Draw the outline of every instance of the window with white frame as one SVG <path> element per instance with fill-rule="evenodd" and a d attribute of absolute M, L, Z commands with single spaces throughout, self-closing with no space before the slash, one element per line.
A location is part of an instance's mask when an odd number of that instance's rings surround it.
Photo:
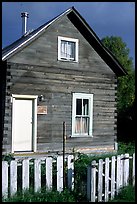
<path fill-rule="evenodd" d="M 72 136 L 92 136 L 92 128 L 93 110 L 93 94 L 75 93 L 73 93 L 73 97 L 72 112 Z"/>
<path fill-rule="evenodd" d="M 62 37 L 58 36 L 58 60 L 72 61 L 77 62 L 78 62 L 78 39 L 70 38 Z"/>

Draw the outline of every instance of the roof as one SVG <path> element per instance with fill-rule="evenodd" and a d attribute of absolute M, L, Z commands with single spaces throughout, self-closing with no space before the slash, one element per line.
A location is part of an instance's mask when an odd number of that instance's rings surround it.
<path fill-rule="evenodd" d="M 106 63 L 113 71 L 117 76 L 122 76 L 127 74 L 126 70 L 124 68 L 119 62 L 116 58 L 103 44 L 99 38 L 96 34 L 91 28 L 85 20 L 74 7 L 68 9 L 62 13 L 46 23 L 42 25 L 38 28 L 36 29 L 32 32 L 25 36 L 23 36 L 16 41 L 11 44 L 3 49 L 2 52 L 2 60 L 4 61 L 8 59 L 22 48 L 34 40 L 46 30 L 50 25 L 54 23 L 65 15 L 67 15 L 69 19 L 84 37 Z"/>

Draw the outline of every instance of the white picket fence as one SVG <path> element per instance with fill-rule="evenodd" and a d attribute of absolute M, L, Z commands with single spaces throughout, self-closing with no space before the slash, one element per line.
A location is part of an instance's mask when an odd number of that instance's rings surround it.
<path fill-rule="evenodd" d="M 116 156 L 112 156 L 112 158 L 111 159 L 107 158 L 103 161 L 103 159 L 100 159 L 98 163 L 94 160 L 88 168 L 87 175 L 87 199 L 92 202 L 107 202 L 110 200 L 108 199 L 113 199 L 116 194 L 118 194 L 119 190 L 123 187 L 128 185 L 129 183 L 129 177 L 132 177 L 132 184 L 134 187 L 135 183 L 135 153 L 131 156 L 128 155 L 130 154 L 123 154 Z M 131 167 L 130 168 L 129 162 L 131 163 Z"/>
<path fill-rule="evenodd" d="M 15 194 L 19 190 L 18 187 L 21 183 L 21 189 L 24 190 L 29 189 L 32 183 L 30 176 L 31 172 L 29 167 L 33 165 L 34 173 L 33 187 L 35 192 L 41 190 L 43 181 L 42 180 L 43 178 L 41 170 L 42 166 L 45 167 L 44 187 L 48 190 L 52 189 L 56 182 L 56 188 L 60 193 L 63 189 L 63 156 L 57 156 L 57 158 L 49 157 L 31 160 L 31 158 L 13 160 L 9 163 L 6 161 L 2 161 L 2 194 L 3 198 L 9 197 Z M 97 162 L 94 160 L 88 168 L 87 175 L 87 199 L 92 202 L 108 202 L 109 199 L 113 199 L 115 195 L 119 192 L 120 188 L 129 184 L 129 176 L 132 181 L 132 185 L 135 186 L 135 153 L 131 156 L 128 154 L 124 154 L 116 156 L 113 156 L 110 158 L 101 159 Z M 74 190 L 74 155 L 69 155 L 65 157 L 65 159 L 67 164 L 65 168 L 67 169 L 67 185 L 69 189 Z M 19 170 L 21 172 L 21 176 L 19 178 L 18 174 Z M 53 175 L 53 171 L 55 175 L 56 170 L 56 176 Z M 54 163 L 56 167 L 55 170 Z"/>
<path fill-rule="evenodd" d="M 18 178 L 18 174 L 19 166 L 23 169 L 21 170 L 22 174 L 21 179 L 22 181 L 22 191 L 30 188 L 30 165 L 34 165 L 34 191 L 36 192 L 40 190 L 41 188 L 41 165 L 45 165 L 45 188 L 50 190 L 53 186 L 53 163 L 55 164 L 56 161 L 56 174 L 57 172 L 56 181 L 56 188 L 60 193 L 63 189 L 63 156 L 58 156 L 56 159 L 51 157 L 49 157 L 38 159 L 34 159 L 33 163 L 30 158 L 17 160 L 12 160 L 8 165 L 8 161 L 2 161 L 2 195 L 5 199 L 6 198 L 15 194 L 18 190 L 18 182 L 21 182 Z M 69 189 L 73 190 L 74 188 L 74 156 L 72 155 L 68 155 L 65 159 L 67 163 L 67 185 Z"/>

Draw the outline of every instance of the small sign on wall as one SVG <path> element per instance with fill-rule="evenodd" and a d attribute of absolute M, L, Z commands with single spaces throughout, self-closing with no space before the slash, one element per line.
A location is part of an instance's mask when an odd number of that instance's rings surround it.
<path fill-rule="evenodd" d="M 37 114 L 47 114 L 47 106 L 37 106 Z"/>

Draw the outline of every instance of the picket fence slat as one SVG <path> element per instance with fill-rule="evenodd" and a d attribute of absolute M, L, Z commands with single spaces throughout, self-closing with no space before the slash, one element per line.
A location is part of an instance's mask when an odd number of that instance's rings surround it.
<path fill-rule="evenodd" d="M 22 189 L 24 190 L 29 189 L 29 159 L 26 159 L 22 161 Z"/>
<path fill-rule="evenodd" d="M 106 203 L 108 200 L 109 186 L 109 158 L 105 158 L 105 199 Z"/>
<path fill-rule="evenodd" d="M 112 156 L 111 163 L 111 199 L 113 199 L 115 194 L 115 159 L 116 161 L 115 156 Z"/>
<path fill-rule="evenodd" d="M 8 162 L 6 161 L 2 161 L 2 194 L 4 198 L 7 198 L 8 196 Z"/>
<path fill-rule="evenodd" d="M 10 195 L 13 196 L 17 191 L 17 161 L 13 161 L 15 160 L 11 161 L 10 166 Z"/>
<path fill-rule="evenodd" d="M 46 189 L 48 190 L 52 189 L 52 158 L 50 157 L 48 158 L 46 158 Z"/>
<path fill-rule="evenodd" d="M 96 160 L 92 161 L 91 166 L 92 167 L 91 170 L 91 202 L 95 202 L 96 196 L 96 161 L 94 161 Z"/>
<path fill-rule="evenodd" d="M 121 157 L 119 154 L 117 157 L 117 173 L 116 186 L 117 195 L 118 195 L 120 187 L 121 181 Z"/>
<path fill-rule="evenodd" d="M 98 202 L 101 202 L 102 200 L 102 195 L 103 181 L 103 174 L 102 176 L 103 172 L 103 161 L 101 158 L 99 161 L 98 177 Z"/>
<path fill-rule="evenodd" d="M 59 191 L 59 192 L 63 191 L 63 157 L 62 156 L 58 156 L 57 159 L 57 191 Z"/>
<path fill-rule="evenodd" d="M 123 171 L 124 169 L 124 162 L 123 157 L 124 159 L 124 154 L 121 154 L 120 167 L 121 167 L 120 170 L 120 188 L 123 186 L 124 182 L 123 183 L 124 179 Z"/>
<path fill-rule="evenodd" d="M 124 181 L 123 182 L 125 183 L 123 183 L 125 187 L 126 186 L 129 184 L 129 154 L 125 154 L 124 163 L 123 167 L 124 169 L 123 168 L 124 175 L 124 179 L 123 177 Z"/>
<path fill-rule="evenodd" d="M 67 159 L 68 165 L 68 188 L 72 190 L 74 190 L 74 156 L 73 155 L 69 155 Z"/>
<path fill-rule="evenodd" d="M 34 162 L 34 191 L 36 192 L 40 191 L 41 187 L 41 160 L 39 159 L 35 159 Z"/>

